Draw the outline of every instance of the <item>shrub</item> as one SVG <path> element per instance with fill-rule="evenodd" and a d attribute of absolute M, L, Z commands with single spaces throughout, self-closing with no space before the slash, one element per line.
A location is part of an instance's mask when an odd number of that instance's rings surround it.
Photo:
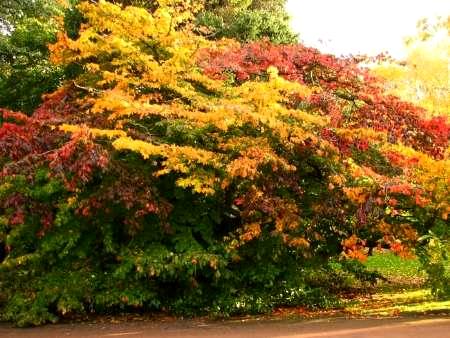
<path fill-rule="evenodd" d="M 177 7 L 161 7 L 152 14 L 141 8 L 123 8 L 101 1 L 97 4 L 84 2 L 78 7 L 85 20 L 78 35 L 69 37 L 61 31 L 50 49 L 53 62 L 73 70 L 73 79 L 48 96 L 32 116 L 1 110 L 0 151 L 2 170 L 0 179 L 1 245 L 0 282 L 2 317 L 22 325 L 39 324 L 69 313 L 151 310 L 164 310 L 180 314 L 214 313 L 224 315 L 246 312 L 264 312 L 281 305 L 333 306 L 330 258 L 341 257 L 364 260 L 366 240 L 382 241 L 400 254 L 407 254 L 419 236 L 448 217 L 449 179 L 448 141 L 439 130 L 440 147 L 430 148 L 430 138 L 437 137 L 423 122 L 422 110 L 383 94 L 375 79 L 348 60 L 340 60 L 300 46 L 275 47 L 267 42 L 242 46 L 232 42 L 210 42 L 191 33 L 183 21 L 192 14 Z M 343 271 L 364 280 L 369 276 L 353 263 L 341 263 Z M 307 276 L 311 271 L 322 277 L 319 284 Z M 236 65 L 229 66 L 230 58 L 223 55 L 236 54 Z"/>
<path fill-rule="evenodd" d="M 450 298 L 450 261 L 449 257 L 450 249 L 450 245 L 448 241 L 443 239 L 432 232 L 428 233 L 430 234 L 421 237 L 420 240 L 423 244 L 418 252 L 418 255 L 423 267 L 426 272 L 428 277 L 427 281 L 431 288 L 432 294 L 438 298 L 442 299 L 446 299 Z"/>

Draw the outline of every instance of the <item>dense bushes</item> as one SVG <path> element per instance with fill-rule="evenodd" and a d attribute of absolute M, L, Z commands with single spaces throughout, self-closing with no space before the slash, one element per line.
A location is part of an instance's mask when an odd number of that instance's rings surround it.
<path fill-rule="evenodd" d="M 326 259 L 320 262 L 324 270 L 319 272 L 316 264 L 308 263 L 294 250 L 287 247 L 280 238 L 264 231 L 258 241 L 253 241 L 244 249 L 230 252 L 227 242 L 223 240 L 223 233 L 234 230 L 231 219 L 223 219 L 225 207 L 216 201 L 195 196 L 180 189 L 173 190 L 174 181 L 161 182 L 160 197 L 172 202 L 173 208 L 165 226 L 153 215 L 149 215 L 138 229 L 125 225 L 127 219 L 133 219 L 134 209 L 128 209 L 121 199 L 141 194 L 147 186 L 131 177 L 121 177 L 119 172 L 112 172 L 106 176 L 93 178 L 93 182 L 84 188 L 83 194 L 89 194 L 91 199 L 107 195 L 105 188 L 118 200 L 110 200 L 92 213 L 77 206 L 61 180 L 49 176 L 49 171 L 40 168 L 31 180 L 23 176 L 10 177 L 3 185 L 0 197 L 18 196 L 32 203 L 26 206 L 31 210 L 20 224 L 3 219 L 2 232 L 9 254 L 1 266 L 1 284 L 3 311 L 3 319 L 15 321 L 18 325 L 39 324 L 56 320 L 58 315 L 94 311 L 98 313 L 141 310 L 154 311 L 167 310 L 178 315 L 190 315 L 206 313 L 219 316 L 244 313 L 261 313 L 282 305 L 303 305 L 313 307 L 325 307 L 338 304 L 327 291 L 327 280 L 318 280 L 325 277 L 336 286 L 339 279 L 331 279 L 332 269 L 327 267 Z M 126 173 L 133 173 L 141 164 L 123 158 Z M 124 181 L 114 183 L 120 190 L 111 191 L 106 185 L 117 179 Z M 48 214 L 49 210 L 56 210 L 53 215 Z M 311 279 L 311 273 L 317 276 Z"/>
<path fill-rule="evenodd" d="M 418 256 L 427 274 L 428 278 L 427 282 L 431 288 L 433 294 L 438 297 L 446 299 L 450 298 L 450 260 L 449 256 L 450 250 L 450 246 L 448 236 L 442 237 L 438 236 L 431 231 L 430 234 L 423 236 L 421 240 L 423 244 L 418 251 Z"/>
<path fill-rule="evenodd" d="M 193 14 L 182 9 L 162 6 L 151 15 L 142 8 L 123 8 L 101 1 L 97 4 L 83 3 L 79 8 L 85 21 L 78 35 L 70 37 L 61 32 L 51 50 L 52 62 L 73 70 L 74 78 L 45 99 L 32 116 L 2 110 L 3 123 L 0 129 L 1 180 L 0 185 L 1 228 L 0 301 L 3 318 L 25 325 L 51 321 L 66 313 L 157 310 L 189 315 L 203 313 L 222 315 L 266 311 L 280 305 L 334 306 L 332 285 L 344 287 L 348 275 L 371 282 L 378 276 L 367 274 L 357 263 L 337 262 L 341 258 L 365 259 L 365 241 L 389 246 L 398 253 L 407 255 L 416 244 L 418 236 L 446 221 L 449 211 L 448 123 L 443 117 L 437 124 L 426 119 L 421 109 L 384 94 L 377 80 L 350 60 L 340 60 L 300 46 L 274 46 L 267 42 L 242 46 L 230 41 L 210 42 L 193 34 L 183 22 Z"/>

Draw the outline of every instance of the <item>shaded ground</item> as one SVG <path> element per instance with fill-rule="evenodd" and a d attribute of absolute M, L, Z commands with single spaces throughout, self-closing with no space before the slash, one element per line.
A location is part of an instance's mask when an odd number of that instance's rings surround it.
<path fill-rule="evenodd" d="M 115 337 L 136 338 L 140 337 L 153 338 L 161 337 L 168 338 L 214 337 L 259 338 L 271 337 L 278 338 L 382 338 L 390 337 L 399 338 L 450 338 L 450 317 L 429 317 L 419 317 L 380 319 L 345 319 L 341 318 L 314 320 L 283 320 L 269 321 L 265 320 L 212 322 L 204 321 L 143 321 L 111 323 L 83 323 L 48 325 L 43 327 L 24 329 L 17 329 L 4 324 L 0 324 L 0 338 L 51 338 L 68 337 L 79 338 L 102 337 Z"/>

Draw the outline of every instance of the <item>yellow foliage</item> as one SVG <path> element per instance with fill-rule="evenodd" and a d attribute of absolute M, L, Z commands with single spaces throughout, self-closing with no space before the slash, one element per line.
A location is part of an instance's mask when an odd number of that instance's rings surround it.
<path fill-rule="evenodd" d="M 181 174 L 188 174 L 194 169 L 196 165 L 210 166 L 216 168 L 221 168 L 221 161 L 216 154 L 200 149 L 184 146 L 167 145 L 167 144 L 158 145 L 143 141 L 138 140 L 134 140 L 128 137 L 121 137 L 113 142 L 113 146 L 118 150 L 131 150 L 140 153 L 145 160 L 153 156 L 166 158 L 162 163 L 162 169 L 155 172 L 155 176 L 159 176 L 167 174 L 171 172 L 177 172 Z M 204 175 L 192 174 L 183 178 L 179 178 L 175 183 L 182 188 L 190 188 L 197 193 L 208 195 L 214 194 L 214 184 L 220 180 L 212 175 Z"/>
<path fill-rule="evenodd" d="M 352 188 L 345 187 L 343 189 L 347 197 L 352 201 L 357 204 L 361 204 L 365 202 L 367 198 L 367 193 L 364 188 L 358 187 L 350 187 Z"/>
<path fill-rule="evenodd" d="M 275 220 L 275 228 L 276 232 L 280 233 L 284 233 L 286 231 L 290 231 L 298 229 L 300 225 L 299 211 L 297 205 L 288 201 L 284 201 L 283 206 L 278 206 L 280 210 L 277 210 L 277 216 Z"/>
<path fill-rule="evenodd" d="M 215 177 L 207 176 L 206 175 L 200 176 L 192 176 L 192 175 L 186 178 L 179 178 L 176 182 L 177 186 L 184 188 L 191 188 L 195 192 L 200 194 L 209 195 L 213 195 L 215 192 L 214 185 L 217 180 Z"/>
<path fill-rule="evenodd" d="M 245 242 L 251 241 L 253 239 L 259 237 L 259 236 L 261 232 L 261 225 L 258 223 L 252 223 L 244 226 L 244 232 L 240 237 L 241 240 Z"/>
<path fill-rule="evenodd" d="M 287 171 L 294 171 L 296 170 L 295 166 L 289 164 L 282 158 L 276 155 L 268 145 L 264 146 L 262 145 L 250 147 L 241 152 L 241 156 L 231 162 L 227 167 L 227 172 L 233 177 L 239 177 L 253 179 L 260 174 L 259 169 L 262 165 L 270 164 L 272 171 L 277 172 L 279 169 Z"/>
<path fill-rule="evenodd" d="M 152 156 L 163 156 L 168 146 L 164 146 L 156 145 L 143 141 L 138 140 L 134 140 L 128 137 L 121 137 L 113 142 L 113 146 L 118 150 L 131 150 L 140 153 L 145 160 Z"/>
<path fill-rule="evenodd" d="M 92 136 L 97 137 L 106 137 L 110 139 L 118 137 L 126 137 L 126 132 L 125 132 L 121 130 L 109 130 L 93 128 L 90 128 L 86 126 L 64 124 L 59 126 L 59 130 L 70 133 L 77 133 L 83 130 L 89 132 Z"/>
<path fill-rule="evenodd" d="M 302 237 L 295 237 L 289 241 L 289 245 L 298 248 L 309 248 L 310 246 L 310 242 L 306 239 Z"/>
<path fill-rule="evenodd" d="M 157 145 L 147 142 L 139 140 L 134 140 L 128 137 L 121 137 L 113 142 L 113 146 L 118 150 L 131 150 L 140 153 L 144 159 L 147 159 L 151 156 L 175 157 L 188 163 L 198 163 L 204 165 L 210 165 L 220 167 L 220 161 L 215 153 L 200 149 L 186 146 L 166 145 L 168 144 Z"/>
<path fill-rule="evenodd" d="M 401 156 L 402 165 L 407 168 L 404 170 L 405 180 L 420 187 L 424 194 L 431 197 L 431 200 L 425 199 L 427 204 L 432 203 L 442 214 L 442 218 L 446 218 L 446 211 L 450 205 L 450 159 L 446 158 L 439 160 L 432 158 L 426 154 L 405 146 L 396 144 L 385 144 L 380 150 L 386 154 L 393 153 Z M 417 204 L 420 205 L 424 203 L 424 199 L 420 197 L 416 197 Z"/>
<path fill-rule="evenodd" d="M 201 46 L 209 46 L 210 42 L 181 29 L 175 29 L 181 21 L 190 19 L 185 16 L 194 4 L 180 1 L 160 2 L 160 7 L 152 15 L 142 8 L 128 7 L 124 9 L 105 1 L 99 1 L 98 5 L 83 1 L 78 7 L 88 22 L 82 26 L 78 40 L 73 40 L 60 33 L 57 43 L 50 47 L 53 61 L 58 63 L 84 62 L 85 71 L 96 79 L 95 87 L 90 91 L 92 95 L 84 100 L 90 104 L 90 114 L 103 116 L 112 123 L 112 129 L 102 131 L 90 127 L 90 131 L 94 136 L 119 137 L 112 143 L 116 149 L 139 152 L 145 159 L 154 156 L 164 157 L 163 166 L 156 174 L 161 175 L 174 171 L 188 175 L 179 180 L 178 184 L 204 194 L 212 193 L 212 183 L 200 183 L 205 177 L 195 176 L 190 165 L 209 166 L 217 169 L 224 168 L 230 177 L 223 180 L 222 185 L 234 177 L 256 178 L 264 165 L 270 165 L 273 171 L 281 170 L 292 171 L 296 168 L 277 155 L 266 141 L 264 147 L 254 143 L 238 149 L 239 157 L 226 157 L 195 147 L 182 147 L 156 143 L 151 140 L 135 140 L 123 131 L 133 118 L 134 125 L 140 124 L 136 120 L 156 117 L 169 121 L 183 121 L 187 125 L 199 127 L 212 126 L 222 131 L 248 124 L 263 131 L 267 128 L 275 131 L 289 149 L 305 143 L 319 144 L 316 132 L 328 124 L 328 118 L 284 107 L 287 98 L 292 95 L 305 98 L 319 90 L 285 80 L 278 75 L 278 70 L 273 67 L 268 69 L 269 79 L 264 82 L 249 81 L 238 87 L 229 87 L 222 81 L 209 79 L 196 68 L 194 55 Z M 239 138 L 224 141 L 218 138 L 218 143 L 228 147 L 239 142 Z M 109 56 L 113 61 L 104 64 L 97 59 L 98 55 Z M 329 144 L 322 142 L 320 146 L 323 153 L 333 150 Z M 62 126 L 64 130 L 73 132 L 77 128 L 73 126 Z M 137 88 L 147 88 L 151 94 L 141 93 Z M 204 95 L 198 86 L 215 95 Z M 234 42 L 223 41 L 215 46 L 220 49 L 220 44 L 229 44 Z M 172 94 L 167 98 L 166 91 Z"/>
<path fill-rule="evenodd" d="M 385 132 L 380 132 L 373 129 L 365 128 L 353 128 L 349 129 L 345 128 L 338 128 L 334 130 L 337 135 L 349 140 L 360 139 L 369 141 L 372 143 L 377 143 L 386 142 L 387 136 Z"/>

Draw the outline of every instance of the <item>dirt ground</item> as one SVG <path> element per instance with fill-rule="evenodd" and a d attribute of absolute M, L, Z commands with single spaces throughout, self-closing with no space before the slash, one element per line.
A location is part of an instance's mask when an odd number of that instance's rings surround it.
<path fill-rule="evenodd" d="M 373 338 L 450 338 L 450 317 L 435 316 L 433 317 L 419 317 L 380 319 L 346 319 L 342 318 L 311 320 L 256 320 L 246 321 L 242 320 L 214 322 L 208 321 L 182 320 L 163 322 L 165 321 L 141 321 L 97 323 L 79 323 L 48 325 L 43 327 L 22 329 L 14 328 L 7 324 L 0 324 L 0 338 L 58 338 L 62 337 L 81 338 L 101 337 L 138 338 L 191 338 L 195 337 L 204 338 L 208 337 L 215 338 L 229 337 L 244 338 Z"/>

